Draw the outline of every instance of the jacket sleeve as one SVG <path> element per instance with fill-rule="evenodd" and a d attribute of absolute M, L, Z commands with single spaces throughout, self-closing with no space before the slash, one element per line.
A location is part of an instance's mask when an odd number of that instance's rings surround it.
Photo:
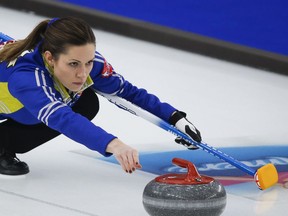
<path fill-rule="evenodd" d="M 139 88 L 135 86 L 128 81 L 123 78 L 120 74 L 116 73 L 111 65 L 99 54 L 98 54 L 91 76 L 94 82 L 94 88 L 99 91 L 104 93 L 116 95 L 125 99 L 142 108 L 164 120 L 167 122 L 172 114 L 176 109 L 168 103 L 164 102 L 161 102 L 159 98 L 155 95 L 147 92 L 144 88 Z"/>
<path fill-rule="evenodd" d="M 51 128 L 65 135 L 73 140 L 82 144 L 93 150 L 95 150 L 105 156 L 108 156 L 112 154 L 106 153 L 106 149 L 109 142 L 116 137 L 108 133 L 101 128 L 95 125 L 86 118 L 81 115 L 74 112 L 71 108 L 61 101 L 61 99 L 56 98 L 56 93 L 51 80 L 49 77 L 44 75 L 44 72 L 36 68 L 35 72 L 27 71 L 16 72 L 10 77 L 8 87 L 11 94 L 21 102 L 24 106 L 33 116 L 41 121 Z"/>

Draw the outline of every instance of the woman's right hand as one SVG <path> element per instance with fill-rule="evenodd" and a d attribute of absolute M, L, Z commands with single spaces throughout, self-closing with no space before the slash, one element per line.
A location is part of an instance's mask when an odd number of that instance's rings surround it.
<path fill-rule="evenodd" d="M 143 168 L 142 167 L 139 162 L 139 158 L 138 151 L 127 145 L 117 138 L 115 138 L 109 143 L 106 149 L 106 152 L 111 153 L 113 154 L 122 167 L 122 169 L 128 173 L 131 173 L 137 169 Z"/>

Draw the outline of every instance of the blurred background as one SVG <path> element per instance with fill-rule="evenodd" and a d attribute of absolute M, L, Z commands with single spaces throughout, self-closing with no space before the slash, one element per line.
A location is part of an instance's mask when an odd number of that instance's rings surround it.
<path fill-rule="evenodd" d="M 95 28 L 172 47 L 249 66 L 283 74 L 288 74 L 288 45 L 287 41 L 288 35 L 288 15 L 287 11 L 288 7 L 288 2 L 284 0 L 256 0 L 252 1 L 206 0 L 186 0 L 172 1 L 160 0 L 156 1 L 150 0 L 143 1 L 135 0 L 107 0 L 103 1 L 91 0 L 82 1 L 77 0 L 0 0 L 0 5 L 34 13 L 50 17 L 77 16 L 83 18 Z"/>

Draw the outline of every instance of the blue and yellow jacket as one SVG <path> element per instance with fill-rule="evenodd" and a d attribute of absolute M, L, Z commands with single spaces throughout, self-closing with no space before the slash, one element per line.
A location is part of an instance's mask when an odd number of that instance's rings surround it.
<path fill-rule="evenodd" d="M 0 62 L 0 119 L 5 119 L 10 118 L 20 123 L 29 125 L 33 124 L 44 123 L 51 128 L 60 132 L 73 140 L 101 153 L 105 156 L 111 155 L 106 153 L 107 144 L 116 137 L 97 126 L 81 115 L 72 111 L 71 107 L 86 88 L 90 87 L 97 91 L 109 94 L 113 94 L 123 98 L 137 105 L 161 118 L 167 121 L 171 115 L 176 109 L 167 103 L 163 103 L 154 95 L 150 94 L 144 89 L 140 89 L 134 86 L 120 75 L 115 72 L 110 64 L 97 52 L 96 52 L 92 71 L 81 91 L 71 95 L 63 85 L 54 77 L 50 69 L 46 67 L 41 54 L 36 46 L 35 50 L 24 51 L 18 58 L 11 62 Z"/>

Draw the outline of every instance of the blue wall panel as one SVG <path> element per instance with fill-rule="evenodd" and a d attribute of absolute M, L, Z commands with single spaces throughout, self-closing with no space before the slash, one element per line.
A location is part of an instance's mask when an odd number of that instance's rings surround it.
<path fill-rule="evenodd" d="M 244 0 L 240 1 L 230 0 L 180 0 L 176 1 L 158 0 L 148 0 L 144 1 L 134 0 L 107 0 L 103 1 L 91 0 L 82 1 L 78 0 L 61 0 L 61 1 L 78 5 L 126 17 L 160 25 L 180 30 L 194 33 L 258 49 L 284 55 L 288 55 L 288 1 L 284 0 Z"/>

